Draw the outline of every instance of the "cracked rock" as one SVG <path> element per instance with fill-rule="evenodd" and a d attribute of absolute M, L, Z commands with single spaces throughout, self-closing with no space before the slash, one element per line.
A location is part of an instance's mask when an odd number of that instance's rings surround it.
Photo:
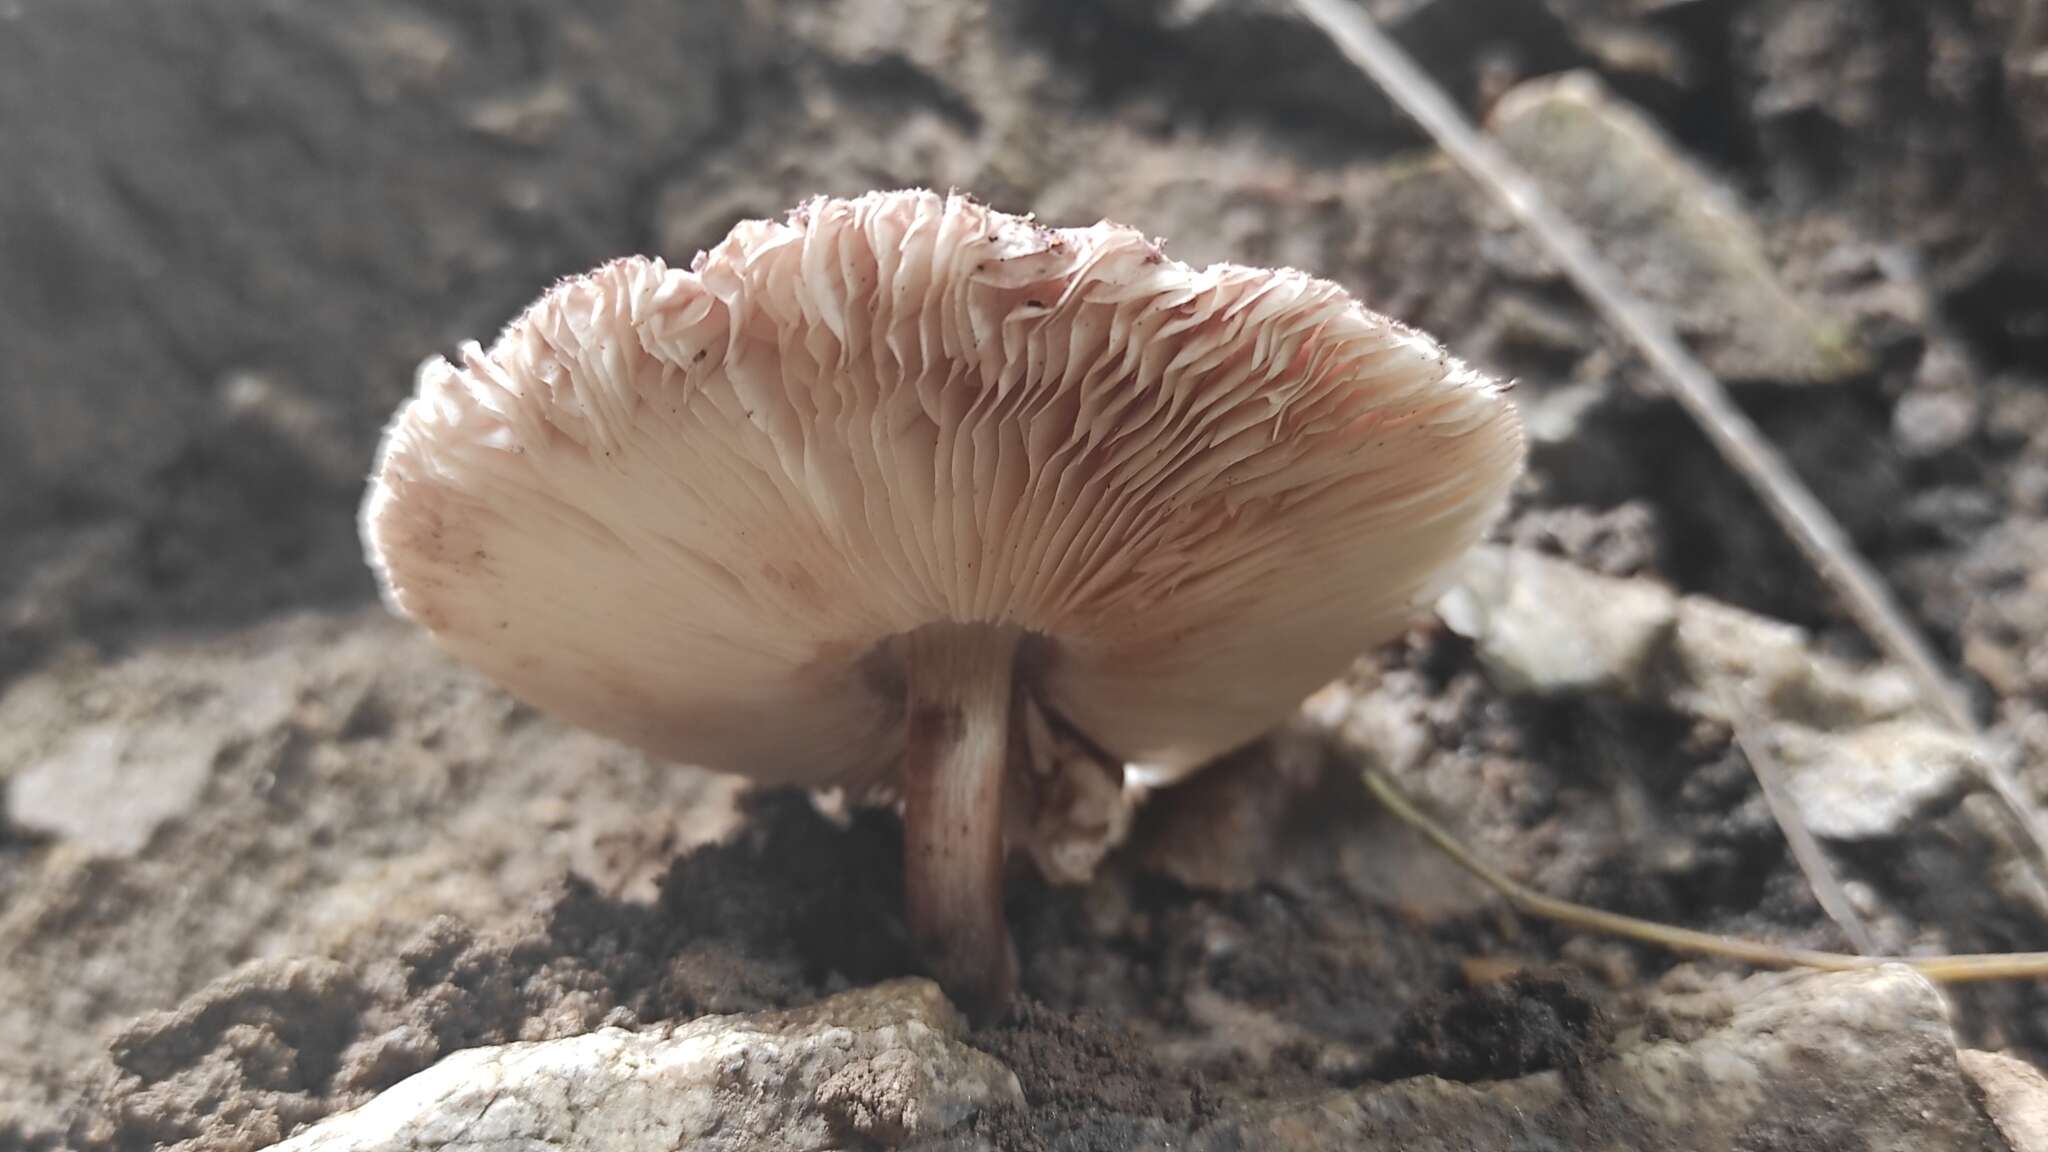
<path fill-rule="evenodd" d="M 656 1150 L 800 1152 L 877 1144 L 892 1147 L 932 1140 L 985 1110 L 1023 1107 L 1018 1079 L 999 1061 L 960 1042 L 965 1023 L 932 983 L 907 979 L 850 992 L 789 1012 L 709 1017 L 645 1033 L 609 1028 L 561 1040 L 465 1050 L 402 1082 L 353 1112 L 331 1118 L 275 1147 L 280 1152 L 412 1152 L 419 1150 L 546 1148 L 552 1152 Z"/>

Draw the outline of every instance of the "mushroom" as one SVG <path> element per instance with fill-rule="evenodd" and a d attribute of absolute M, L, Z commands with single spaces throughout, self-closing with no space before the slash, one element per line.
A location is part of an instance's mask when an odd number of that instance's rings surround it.
<path fill-rule="evenodd" d="M 631 257 L 559 283 L 483 349 L 429 362 L 386 436 L 361 521 L 368 553 L 389 601 L 450 651 L 537 707 L 663 756 L 772 783 L 901 795 L 909 929 L 931 972 L 974 1015 L 1000 1014 L 1016 980 L 1003 910 L 1004 801 L 1007 763 L 1051 735 L 1170 777 L 1259 736 L 1364 650 L 1398 631 L 1501 508 L 1522 456 L 1520 425 L 1502 390 L 1421 334 L 1365 310 L 1337 286 L 1291 270 L 1183 266 L 1126 226 L 1053 229 L 958 196 L 906 191 L 810 201 L 781 222 L 746 221 L 686 270 Z"/>

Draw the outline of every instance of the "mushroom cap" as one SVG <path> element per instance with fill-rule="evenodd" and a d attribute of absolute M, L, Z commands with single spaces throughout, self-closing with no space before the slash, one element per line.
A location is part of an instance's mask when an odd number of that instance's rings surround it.
<path fill-rule="evenodd" d="M 366 547 L 389 601 L 452 652 L 539 708 L 664 756 L 780 784 L 885 786 L 902 760 L 905 708 L 895 638 L 934 622 L 987 623 L 1026 634 L 1024 670 L 1039 700 L 1110 755 L 1169 771 L 1193 766 L 1261 734 L 1366 649 L 1398 632 L 1502 507 L 1523 455 L 1519 422 L 1502 389 L 1417 332 L 1365 310 L 1337 286 L 1295 271 L 1178 264 L 1126 226 L 1054 229 L 954 196 L 910 191 L 811 201 L 782 222 L 745 222 L 686 270 L 632 257 L 558 284 L 483 349 L 423 365 L 415 394 L 389 427 L 361 520 Z"/>

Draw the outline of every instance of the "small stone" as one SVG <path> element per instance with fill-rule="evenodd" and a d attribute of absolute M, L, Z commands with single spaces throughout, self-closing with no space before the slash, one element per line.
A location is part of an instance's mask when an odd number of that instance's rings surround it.
<path fill-rule="evenodd" d="M 1488 125 L 1512 156 L 1527 168 L 1562 212 L 1600 239 L 1601 249 L 1640 294 L 1670 309 L 1710 370 L 1725 378 L 1790 383 L 1837 382 L 1865 370 L 1866 360 L 1846 326 L 1816 312 L 1786 287 L 1766 254 L 1761 234 L 1735 201 L 1685 158 L 1645 115 L 1612 96 L 1589 74 L 1528 81 L 1502 98 Z"/>
<path fill-rule="evenodd" d="M 1140 790 L 1126 781 L 1122 764 L 1106 762 L 1092 746 L 1050 723 L 1036 703 L 1028 698 L 1021 704 L 1024 753 L 1020 769 L 1009 774 L 1005 814 L 1008 839 L 1030 855 L 1042 876 L 1051 883 L 1072 886 L 1088 884 L 1104 857 L 1127 837 Z"/>
<path fill-rule="evenodd" d="M 1903 452 L 1910 457 L 1928 458 L 1963 446 L 1974 433 L 1978 418 L 1977 405 L 1969 394 L 1952 391 L 1915 390 L 1903 396 L 1893 411 L 1893 434 Z"/>
<path fill-rule="evenodd" d="M 1957 1054 L 1964 1075 L 1975 1085 L 1982 1097 L 1985 1111 L 2012 1152 L 2048 1152 L 2048 1078 L 2032 1065 L 2000 1053 L 1965 1050 Z"/>
<path fill-rule="evenodd" d="M 2010 122 L 2018 128 L 2031 158 L 2037 184 L 2048 189 L 2048 28 L 2044 28 L 2038 6 L 2029 0 L 1985 0 L 1977 6 L 1981 18 L 1989 22 L 1987 43 L 2003 45 L 2004 82 Z"/>
<path fill-rule="evenodd" d="M 1648 581 L 1608 579 L 1594 576 L 1568 563 L 1519 550 L 1483 548 L 1468 557 L 1453 588 L 1438 601 L 1437 612 L 1453 631 L 1473 641 L 1490 675 L 1507 691 L 1543 695 L 1575 694 L 1605 691 L 1640 693 L 1653 657 L 1667 641 L 1677 620 L 1677 596 L 1668 589 Z"/>
<path fill-rule="evenodd" d="M 1776 734 L 1777 752 L 1788 774 L 1787 785 L 1807 825 L 1817 836 L 1838 841 L 1864 841 L 1906 835 L 1922 812 L 1957 798 L 1983 776 L 1982 751 L 1974 739 L 1915 720 L 1876 724 L 1845 733 L 1824 733 L 1783 725 Z"/>
<path fill-rule="evenodd" d="M 1989 388 L 1984 423 L 1986 435 L 1994 443 L 2004 447 L 2026 446 L 2037 452 L 2048 449 L 2048 380 L 2032 376 L 2013 375 L 2001 377 Z"/>
<path fill-rule="evenodd" d="M 1686 597 L 1681 604 L 1672 649 L 1672 682 L 1664 690 L 1665 700 L 1680 711 L 1725 722 L 1756 707 L 1771 717 L 1822 729 L 1835 729 L 1895 717 L 1914 710 L 1917 694 L 1904 672 L 1893 668 L 1858 669 L 1815 653 L 1803 629 L 1702 597 Z"/>
<path fill-rule="evenodd" d="M 536 148 L 545 146 L 555 139 L 577 111 L 577 96 L 567 85 L 555 80 L 523 92 L 481 102 L 470 109 L 465 119 L 468 126 L 484 135 L 522 146 Z"/>
<path fill-rule="evenodd" d="M 109 723 L 74 731 L 49 752 L 7 780 L 6 807 L 11 823 L 33 832 L 68 839 L 96 856 L 131 857 L 143 851 L 159 826 L 191 809 L 203 792 L 223 740 L 216 734 L 159 730 L 139 732 Z"/>
<path fill-rule="evenodd" d="M 1921 489 L 1906 500 L 1899 510 L 1899 522 L 1960 548 L 1966 548 L 1982 539 L 1985 532 L 1996 527 L 2003 518 L 2004 510 L 1994 493 L 1980 487 L 1961 484 L 1951 484 Z"/>
<path fill-rule="evenodd" d="M 2036 461 L 2024 461 L 2015 465 L 2008 474 L 2006 480 L 2007 498 L 2017 510 L 2038 518 L 2048 513 L 2048 464 Z"/>
<path fill-rule="evenodd" d="M 1589 416 L 1612 397 L 1613 387 L 1607 379 L 1600 379 L 1561 386 L 1536 392 L 1523 408 L 1525 432 L 1532 445 L 1542 447 L 1567 446 L 1578 440 Z"/>
<path fill-rule="evenodd" d="M 37 680 L 0 705 L 0 732 L 13 732 L 15 737 L 0 736 L 0 776 L 5 778 L 7 818 L 18 827 L 68 840 L 91 855 L 118 858 L 141 854 L 160 827 L 188 813 L 201 800 L 218 759 L 231 744 L 273 731 L 287 720 L 293 705 L 294 685 L 282 660 L 264 672 L 233 684 L 218 684 L 196 670 L 171 673 L 159 708 L 128 700 L 104 717 L 78 717 L 79 708 L 59 683 Z M 48 721 L 69 712 L 76 719 L 70 724 L 51 725 Z M 40 743 L 27 734 L 58 727 Z"/>

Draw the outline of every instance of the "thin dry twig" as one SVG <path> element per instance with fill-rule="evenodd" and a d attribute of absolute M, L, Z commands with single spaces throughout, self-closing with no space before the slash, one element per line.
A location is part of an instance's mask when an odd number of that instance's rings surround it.
<path fill-rule="evenodd" d="M 1631 290 L 1580 230 L 1550 205 L 1531 178 L 1495 143 L 1477 131 L 1445 93 L 1354 0 L 1294 0 L 1300 11 L 1323 31 L 1350 62 L 1380 86 L 1450 157 L 1531 232 L 1598 312 L 1636 346 L 1727 462 L 1748 481 L 1768 510 L 1874 643 L 1914 677 L 1924 698 L 1954 727 L 1973 734 L 1981 731 L 1967 701 L 1924 638 L 1892 598 L 1879 574 L 1860 556 L 1841 527 L 1715 378 L 1683 345 L 1660 315 Z M 2048 834 L 2005 765 L 1986 759 L 1985 780 L 2019 826 L 2034 851 L 2037 866 L 2048 871 Z"/>
<path fill-rule="evenodd" d="M 1744 718 L 1745 712 L 1730 700 L 1725 710 L 1731 718 L 1732 740 L 1748 764 L 1797 864 L 1801 870 L 1824 913 L 1834 922 L 1857 953 L 1870 956 L 1878 950 L 1865 924 L 1849 900 L 1830 861 L 1803 818 L 1798 805 L 1787 789 L 1784 771 L 1766 737 Z"/>
<path fill-rule="evenodd" d="M 1716 956 L 1767 968 L 1808 968 L 1830 971 L 1862 970 L 1889 964 L 1904 964 L 1938 984 L 2048 978 L 2048 953 L 1961 954 L 1925 957 L 1893 957 L 1841 954 L 1794 948 L 1665 925 L 1595 909 L 1542 894 L 1525 886 L 1477 857 L 1454 836 L 1416 808 L 1381 770 L 1368 767 L 1362 773 L 1369 790 L 1396 818 L 1422 835 L 1455 863 L 1501 895 L 1519 912 L 1572 927 L 1662 947 L 1677 952 Z"/>

